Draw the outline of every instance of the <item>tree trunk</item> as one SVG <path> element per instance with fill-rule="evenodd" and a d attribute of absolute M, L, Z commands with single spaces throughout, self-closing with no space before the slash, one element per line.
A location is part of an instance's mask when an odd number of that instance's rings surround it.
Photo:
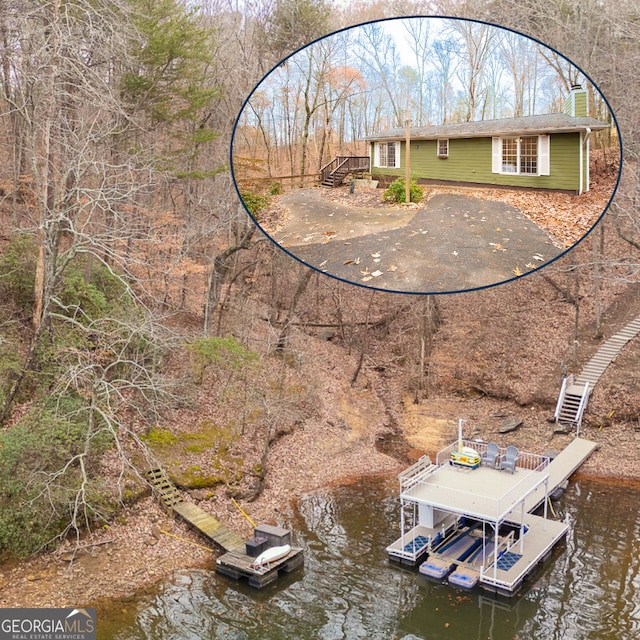
<path fill-rule="evenodd" d="M 364 356 L 367 350 L 368 342 L 369 322 L 370 312 L 376 291 L 372 290 L 365 316 L 365 321 L 363 337 L 357 366 L 351 381 L 352 388 L 356 383 L 363 364 Z"/>
<path fill-rule="evenodd" d="M 33 335 L 25 363 L 7 395 L 3 404 L 0 416 L 0 425 L 4 425 L 11 415 L 14 402 L 20 391 L 25 380 L 27 373 L 33 370 L 36 362 L 41 340 L 45 330 L 45 323 L 40 323 Z"/>
<path fill-rule="evenodd" d="M 300 278 L 295 292 L 292 298 L 286 319 L 284 323 L 276 344 L 275 353 L 282 354 L 287 347 L 290 331 L 297 307 L 301 297 L 306 289 L 309 282 L 314 271 L 307 267 L 303 267 L 304 270 Z"/>
<path fill-rule="evenodd" d="M 427 388 L 428 368 L 428 360 L 433 349 L 433 338 L 440 325 L 440 321 L 439 312 L 436 300 L 432 295 L 422 297 L 420 301 L 420 311 L 419 324 L 420 328 L 419 337 L 420 350 L 419 363 L 419 376 L 417 392 L 414 400 L 416 404 L 420 403 L 426 395 Z"/>
<path fill-rule="evenodd" d="M 205 307 L 204 328 L 205 335 L 210 336 L 212 333 L 214 312 L 217 307 L 219 302 L 223 284 L 230 268 L 230 257 L 238 251 L 249 249 L 251 245 L 251 241 L 255 233 L 256 227 L 254 224 L 249 224 L 245 229 L 239 241 L 236 245 L 231 246 L 215 257 L 209 274 L 207 295 Z"/>

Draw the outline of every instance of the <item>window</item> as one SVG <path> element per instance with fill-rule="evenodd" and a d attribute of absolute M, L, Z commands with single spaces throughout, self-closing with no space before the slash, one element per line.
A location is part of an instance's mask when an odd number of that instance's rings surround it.
<path fill-rule="evenodd" d="M 530 136 L 493 138 L 493 157 L 492 172 L 497 173 L 523 175 L 549 175 L 549 135 L 541 135 L 539 136 Z"/>
<path fill-rule="evenodd" d="M 537 136 L 521 137 L 520 140 L 520 173 L 537 175 Z"/>
<path fill-rule="evenodd" d="M 395 167 L 395 142 L 387 143 L 381 145 L 380 154 L 380 166 L 389 167 Z"/>
<path fill-rule="evenodd" d="M 400 147 L 400 143 L 394 142 L 388 142 L 386 143 L 376 143 L 375 153 L 375 161 L 374 163 L 376 167 L 385 168 L 394 168 L 400 166 L 399 155 Z"/>
<path fill-rule="evenodd" d="M 501 171 L 504 173 L 518 173 L 518 144 L 516 138 L 506 138 L 502 140 L 502 167 Z"/>
<path fill-rule="evenodd" d="M 438 158 L 447 158 L 449 151 L 449 139 L 438 139 L 437 144 Z"/>

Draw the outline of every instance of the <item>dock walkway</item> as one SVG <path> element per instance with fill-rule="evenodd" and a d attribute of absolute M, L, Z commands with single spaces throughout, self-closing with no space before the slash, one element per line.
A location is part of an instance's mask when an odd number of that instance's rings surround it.
<path fill-rule="evenodd" d="M 222 524 L 213 516 L 194 504 L 183 500 L 174 484 L 170 480 L 164 470 L 157 467 L 148 471 L 147 475 L 153 488 L 165 506 L 177 514 L 226 552 L 238 549 L 244 549 L 245 544 L 242 538 Z"/>
<path fill-rule="evenodd" d="M 548 488 L 549 495 L 576 471 L 598 446 L 597 443 L 581 438 L 575 438 L 549 463 L 545 470 L 549 473 Z M 541 505 L 544 500 L 545 495 L 544 490 L 544 485 L 540 485 L 536 491 L 529 495 L 525 501 L 525 511 L 531 512 Z"/>
<path fill-rule="evenodd" d="M 576 386 L 583 386 L 587 381 L 589 384 L 589 389 L 593 388 L 609 365 L 614 361 L 624 346 L 640 332 L 640 316 L 632 321 L 608 339 L 603 344 L 589 361 L 575 380 Z"/>
<path fill-rule="evenodd" d="M 192 526 L 197 529 L 221 548 L 227 552 L 239 549 L 244 549 L 245 543 L 242 538 L 222 524 L 210 514 L 206 512 L 194 504 L 189 502 L 183 501 L 173 506 L 173 510 Z"/>

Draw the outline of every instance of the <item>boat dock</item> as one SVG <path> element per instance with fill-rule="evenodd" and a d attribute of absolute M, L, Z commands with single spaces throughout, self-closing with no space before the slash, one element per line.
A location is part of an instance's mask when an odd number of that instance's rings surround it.
<path fill-rule="evenodd" d="M 290 531 L 282 528 L 269 525 L 260 525 L 254 529 L 254 538 L 243 545 L 243 548 L 234 548 L 216 560 L 216 571 L 233 579 L 247 578 L 250 586 L 257 588 L 261 588 L 277 580 L 280 571 L 288 573 L 303 565 L 303 549 L 294 547 L 283 557 L 267 563 L 263 566 L 255 566 L 257 552 L 261 545 L 266 543 L 268 548 L 279 547 L 283 545 L 290 545 Z"/>
<path fill-rule="evenodd" d="M 386 549 L 392 561 L 414 565 L 422 563 L 420 571 L 431 578 L 444 579 L 447 575 L 450 582 L 459 586 L 469 587 L 479 583 L 484 589 L 512 595 L 523 581 L 565 536 L 569 528 L 568 524 L 547 519 L 547 499 L 550 493 L 570 477 L 597 447 L 595 443 L 577 438 L 551 461 L 550 457 L 519 451 L 514 471 L 487 459 L 487 444 L 460 440 L 438 453 L 435 464 L 426 456 L 400 474 L 401 496 L 401 536 Z M 453 454 L 463 449 L 476 449 L 484 464 L 464 465 L 455 464 L 459 457 Z M 541 506 L 545 508 L 542 516 L 531 513 Z"/>
<path fill-rule="evenodd" d="M 528 513 L 524 518 L 524 524 L 527 529 L 526 535 L 521 538 L 521 542 L 516 542 L 508 551 L 498 558 L 498 562 L 492 562 L 480 568 L 479 582 L 484 589 L 507 595 L 513 595 L 530 573 L 551 554 L 552 549 L 565 538 L 569 528 L 568 524 L 533 515 Z"/>
<path fill-rule="evenodd" d="M 229 551 L 236 548 L 245 548 L 243 539 L 220 522 L 210 514 L 191 502 L 184 501 L 179 492 L 164 470 L 159 468 L 155 468 L 147 471 L 147 476 L 154 491 L 166 508 L 178 515 L 194 528 L 200 532 L 224 551 Z"/>
<path fill-rule="evenodd" d="M 269 525 L 260 525 L 254 529 L 254 538 L 245 542 L 240 536 L 221 523 L 212 515 L 191 502 L 184 500 L 163 469 L 155 468 L 147 471 L 147 476 L 154 491 L 166 508 L 180 517 L 214 543 L 226 553 L 216 559 L 216 571 L 233 579 L 247 578 L 251 586 L 260 588 L 277 580 L 280 571 L 289 572 L 303 564 L 303 549 L 292 546 L 288 554 L 263 566 L 254 567 L 258 549 L 256 541 L 260 544 L 259 551 L 274 546 L 286 544 L 290 545 L 290 531 Z"/>

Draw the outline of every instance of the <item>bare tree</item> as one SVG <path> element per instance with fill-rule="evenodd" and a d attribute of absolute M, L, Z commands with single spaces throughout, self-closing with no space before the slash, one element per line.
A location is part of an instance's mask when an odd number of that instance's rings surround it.
<path fill-rule="evenodd" d="M 392 120 L 391 126 L 402 126 L 404 113 L 402 107 L 399 103 L 399 94 L 396 85 L 400 63 L 394 40 L 381 26 L 375 23 L 362 25 L 359 35 L 359 45 L 363 51 L 360 57 L 363 66 L 371 71 L 370 77 L 375 77 L 389 103 Z"/>
<path fill-rule="evenodd" d="M 439 103 L 440 109 L 440 123 L 445 124 L 450 121 L 449 112 L 449 93 L 451 90 L 451 80 L 457 66 L 457 46 L 455 42 L 452 38 L 434 41 L 433 49 L 435 54 L 434 64 L 436 68 L 440 95 Z"/>
<path fill-rule="evenodd" d="M 418 81 L 418 99 L 416 119 L 417 126 L 423 126 L 429 119 L 425 113 L 425 100 L 428 94 L 427 87 L 427 78 L 431 53 L 429 36 L 430 24 L 428 20 L 419 18 L 404 20 L 404 25 L 407 32 L 410 45 L 412 50 Z"/>
<path fill-rule="evenodd" d="M 492 26 L 474 22 L 457 20 L 449 22 L 451 32 L 459 36 L 462 44 L 460 52 L 463 62 L 458 68 L 458 76 L 463 85 L 465 92 L 465 111 L 464 120 L 469 121 L 478 119 L 480 108 L 487 90 L 486 79 L 486 66 L 493 47 L 496 36 L 496 30 Z"/>

